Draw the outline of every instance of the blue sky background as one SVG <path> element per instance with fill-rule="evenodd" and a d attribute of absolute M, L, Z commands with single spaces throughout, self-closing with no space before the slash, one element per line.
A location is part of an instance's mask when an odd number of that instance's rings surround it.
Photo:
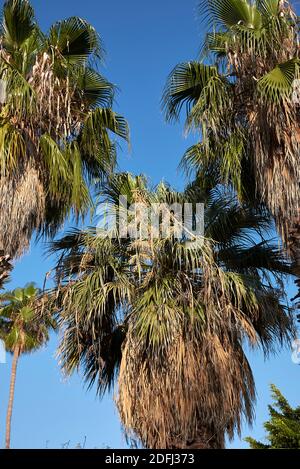
<path fill-rule="evenodd" d="M 183 134 L 183 125 L 166 125 L 159 106 L 165 80 L 172 68 L 179 62 L 197 58 L 203 34 L 202 26 L 197 16 L 197 0 L 155 0 L 149 1 L 125 0 L 33 0 L 37 17 L 43 29 L 47 30 L 53 21 L 70 16 L 77 15 L 89 20 L 102 36 L 107 53 L 106 62 L 103 73 L 120 88 L 115 109 L 128 119 L 131 130 L 132 149 L 129 153 L 125 147 L 119 154 L 119 168 L 129 171 L 147 174 L 154 184 L 163 179 L 180 189 L 185 181 L 176 169 L 185 150 L 193 142 L 195 135 L 186 139 Z M 47 347 L 33 355 L 20 358 L 18 370 L 12 432 L 12 448 L 59 448 L 69 440 L 71 447 L 75 447 L 87 437 L 86 447 L 91 448 L 109 446 L 113 448 L 127 447 L 111 395 L 100 402 L 93 391 L 86 392 L 79 376 L 64 380 L 55 358 L 57 337 L 53 337 Z M 252 430 L 244 426 L 242 438 L 249 435 L 262 439 L 264 435 L 262 424 L 267 418 L 267 406 L 270 402 L 269 384 L 273 383 L 277 385 L 293 405 L 300 404 L 299 395 L 300 367 L 292 363 L 290 350 L 286 350 L 265 361 L 261 353 L 248 353 L 254 371 L 258 394 L 255 426 Z M 45 274 L 51 269 L 52 261 L 44 256 L 44 245 L 32 246 L 31 252 L 16 264 L 10 287 L 22 286 L 32 280 L 42 287 Z M 9 384 L 11 360 L 8 356 L 8 363 L 0 366 L 0 448 L 4 442 L 5 418 Z M 228 446 L 235 448 L 248 447 L 241 439 L 237 438 Z M 288 288 L 289 297 L 294 293 L 292 283 Z"/>

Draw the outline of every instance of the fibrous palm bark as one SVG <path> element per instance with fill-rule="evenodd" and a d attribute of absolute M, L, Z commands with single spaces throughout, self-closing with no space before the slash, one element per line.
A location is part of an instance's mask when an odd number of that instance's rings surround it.
<path fill-rule="evenodd" d="M 0 291 L 3 287 L 3 283 L 8 279 L 12 266 L 10 262 L 10 258 L 8 255 L 4 255 L 4 251 L 0 250 Z"/>

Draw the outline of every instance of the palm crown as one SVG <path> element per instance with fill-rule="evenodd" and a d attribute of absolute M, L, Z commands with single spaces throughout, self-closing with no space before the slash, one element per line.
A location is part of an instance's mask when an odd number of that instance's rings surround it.
<path fill-rule="evenodd" d="M 35 19 L 33 10 L 28 0 L 9 0 L 4 3 L 2 24 L 0 34 L 0 76 L 5 94 L 0 110 L 0 219 L 1 226 L 0 246 L 6 254 L 13 256 L 21 254 L 28 246 L 31 236 L 36 229 L 39 233 L 53 234 L 71 211 L 77 216 L 85 213 L 90 204 L 89 187 L 92 181 L 101 179 L 111 171 L 115 164 L 116 146 L 111 139 L 111 132 L 123 138 L 128 139 L 128 128 L 125 120 L 111 110 L 115 87 L 97 72 L 96 65 L 103 56 L 102 44 L 94 28 L 82 19 L 74 17 L 55 23 L 46 36 L 40 29 Z"/>
<path fill-rule="evenodd" d="M 37 299 L 41 291 L 32 284 L 30 284 L 24 288 L 18 288 L 12 291 L 8 291 L 0 295 L 0 338 L 4 341 L 6 349 L 12 352 L 18 347 L 19 355 L 25 353 L 29 353 L 37 349 L 46 343 L 49 338 L 49 330 L 56 328 L 56 322 L 49 312 L 45 311 L 42 307 L 42 302 Z"/>
<path fill-rule="evenodd" d="M 299 76 L 299 31 L 297 17 L 289 2 L 278 0 L 201 0 L 201 11 L 209 21 L 212 31 L 207 34 L 203 50 L 203 60 L 179 64 L 171 73 L 166 86 L 163 102 L 168 120 L 178 117 L 182 108 L 186 104 L 187 114 L 187 128 L 195 127 L 201 131 L 202 141 L 187 152 L 183 161 L 204 171 L 218 171 L 221 181 L 233 184 L 240 197 L 254 201 L 256 196 L 266 204 L 276 218 L 280 232 L 286 242 L 289 237 L 289 230 L 299 213 L 299 182 L 300 178 L 299 151 L 299 106 L 295 96 L 297 80 Z"/>
<path fill-rule="evenodd" d="M 116 205 L 120 195 L 127 195 L 129 203 L 161 203 L 206 202 L 206 239 L 202 243 L 197 240 L 177 239 L 172 231 L 164 239 L 137 239 L 100 236 L 98 230 L 76 231 L 54 243 L 53 248 L 60 256 L 57 268 L 58 287 L 53 294 L 53 307 L 61 312 L 61 325 L 64 333 L 60 348 L 61 365 L 68 374 L 81 366 L 89 386 L 96 382 L 100 393 L 111 387 L 118 375 L 118 406 L 124 427 L 130 436 L 138 437 L 147 448 L 188 447 L 198 440 L 198 445 L 205 444 L 209 440 L 212 447 L 223 447 L 226 430 L 231 437 L 235 430 L 239 430 L 242 414 L 252 421 L 252 405 L 255 395 L 253 376 L 243 349 L 244 339 L 248 339 L 253 346 L 261 345 L 266 352 L 272 350 L 277 339 L 284 341 L 292 336 L 293 326 L 288 311 L 282 303 L 281 276 L 290 272 L 290 267 L 277 250 L 264 240 L 257 244 L 259 234 L 270 226 L 269 218 L 241 205 L 231 196 L 211 187 L 204 191 L 192 185 L 183 193 L 176 193 L 162 183 L 155 191 L 149 189 L 144 178 L 123 174 L 114 176 L 106 193 L 108 204 Z M 272 285 L 273 274 L 278 282 L 278 288 Z"/>

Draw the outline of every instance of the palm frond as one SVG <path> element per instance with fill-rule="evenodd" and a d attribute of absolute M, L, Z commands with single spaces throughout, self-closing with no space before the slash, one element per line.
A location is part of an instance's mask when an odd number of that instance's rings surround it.
<path fill-rule="evenodd" d="M 287 62 L 279 64 L 272 70 L 261 78 L 258 83 L 258 89 L 263 99 L 265 99 L 277 105 L 284 103 L 290 103 L 291 105 L 293 89 L 293 84 L 299 76 L 299 67 L 300 63 L 298 59 L 293 59 Z"/>
<path fill-rule="evenodd" d="M 232 27 L 238 25 L 242 25 L 248 28 L 257 29 L 261 27 L 262 22 L 260 13 L 257 8 L 256 4 L 246 0 L 201 0 L 199 5 L 201 14 L 205 14 L 209 18 L 212 23 L 227 27 Z"/>
<path fill-rule="evenodd" d="M 76 17 L 71 17 L 69 18 L 58 22 L 51 27 L 49 35 L 49 45 L 51 49 L 58 50 L 61 55 L 70 63 L 84 64 L 90 56 L 94 56 L 102 60 L 104 52 L 100 38 L 95 29 L 83 19 Z"/>
<path fill-rule="evenodd" d="M 32 8 L 28 0 L 8 0 L 4 2 L 3 11 L 3 16 L 1 30 L 1 34 L 4 40 L 4 47 L 11 51 L 16 51 L 23 45 L 25 41 L 29 39 L 36 27 L 33 8 Z"/>
<path fill-rule="evenodd" d="M 192 107 L 198 100 L 204 88 L 208 86 L 211 80 L 218 78 L 218 72 L 217 68 L 213 66 L 209 66 L 196 62 L 189 62 L 178 64 L 171 73 L 167 81 L 164 92 L 162 101 L 167 120 L 178 119 L 181 109 L 185 105 L 188 114 Z"/>
<path fill-rule="evenodd" d="M 89 106 L 93 107 L 98 106 L 107 108 L 111 106 L 113 101 L 114 95 L 114 86 L 110 83 L 101 75 L 93 69 L 85 67 L 81 78 L 82 82 L 79 81 L 79 85 Z"/>
<path fill-rule="evenodd" d="M 255 390 L 252 372 L 243 350 L 245 339 L 254 347 L 262 347 L 266 354 L 275 350 L 278 345 L 289 342 L 294 332 L 292 320 L 284 302 L 281 280 L 289 271 L 290 265 L 272 245 L 263 238 L 271 220 L 264 214 L 242 207 L 234 196 L 227 194 L 218 187 L 200 191 L 191 186 L 183 193 L 174 192 L 171 187 L 162 183 L 155 189 L 150 189 L 144 177 L 122 173 L 113 176 L 100 194 L 113 206 L 118 206 L 120 194 L 128 196 L 128 205 L 124 210 L 130 210 L 130 204 L 141 200 L 148 206 L 152 203 L 195 203 L 205 201 L 206 237 L 202 242 L 187 242 L 184 235 L 178 239 L 171 230 L 165 237 L 142 239 L 100 236 L 96 228 L 83 232 L 75 231 L 54 243 L 52 249 L 59 258 L 56 270 L 58 286 L 47 295 L 52 299 L 53 308 L 59 311 L 63 334 L 59 351 L 62 368 L 69 374 L 80 369 L 89 387 L 95 385 L 101 395 L 118 383 L 117 404 L 127 435 L 138 438 L 144 446 L 154 448 L 180 447 L 207 435 L 214 440 L 215 447 L 223 447 L 225 432 L 230 438 L 240 430 L 242 418 L 252 421 Z M 277 280 L 276 288 L 272 283 L 271 277 Z"/>

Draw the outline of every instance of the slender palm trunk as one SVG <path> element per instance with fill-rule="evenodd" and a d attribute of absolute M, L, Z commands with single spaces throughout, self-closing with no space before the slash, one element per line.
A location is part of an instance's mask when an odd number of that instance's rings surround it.
<path fill-rule="evenodd" d="M 20 354 L 20 347 L 16 346 L 14 350 L 12 366 L 11 375 L 10 387 L 8 407 L 7 409 L 6 424 L 6 431 L 5 444 L 6 450 L 10 448 L 11 426 L 12 413 L 15 389 L 16 376 L 18 361 Z"/>

